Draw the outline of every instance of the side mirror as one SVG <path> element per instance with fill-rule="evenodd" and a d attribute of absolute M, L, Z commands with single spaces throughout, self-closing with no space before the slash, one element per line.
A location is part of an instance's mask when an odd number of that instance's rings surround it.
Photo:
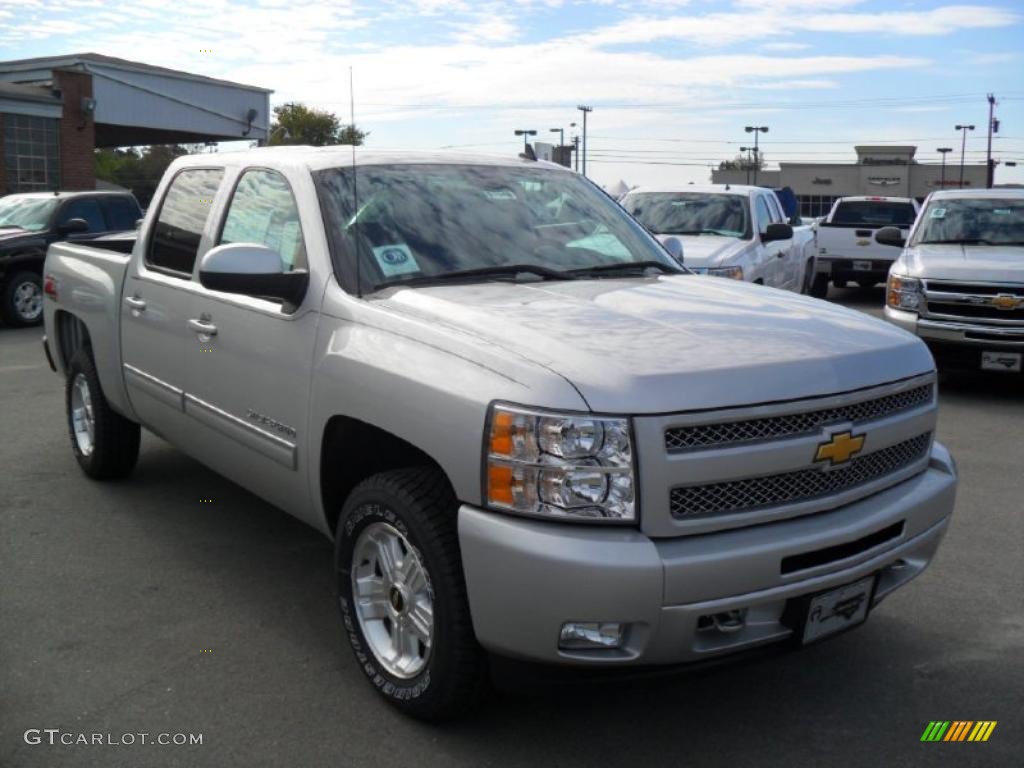
<path fill-rule="evenodd" d="M 265 297 L 285 301 L 287 311 L 293 311 L 301 302 L 308 287 L 309 273 L 303 270 L 285 272 L 281 256 L 274 250 L 262 245 L 247 243 L 233 243 L 214 247 L 205 254 L 200 264 L 200 284 L 209 289 L 258 297 Z"/>
<path fill-rule="evenodd" d="M 57 232 L 64 235 L 80 233 L 84 233 L 89 231 L 89 224 L 84 218 L 72 218 L 62 223 L 57 226 Z"/>
<path fill-rule="evenodd" d="M 683 247 L 682 241 L 676 237 L 667 237 L 662 244 L 665 249 L 678 263 L 683 264 L 684 262 Z"/>
<path fill-rule="evenodd" d="M 765 243 L 789 239 L 793 238 L 793 229 L 791 225 L 782 223 L 772 223 L 768 225 L 765 233 L 761 235 L 761 241 Z"/>
<path fill-rule="evenodd" d="M 875 232 L 874 239 L 878 244 L 902 248 L 906 241 L 901 230 L 897 227 L 893 226 L 887 226 L 881 228 Z"/>

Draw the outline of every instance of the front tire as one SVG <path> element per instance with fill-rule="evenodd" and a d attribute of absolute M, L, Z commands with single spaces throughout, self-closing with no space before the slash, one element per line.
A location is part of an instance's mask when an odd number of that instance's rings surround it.
<path fill-rule="evenodd" d="M 23 270 L 11 276 L 4 285 L 0 297 L 0 315 L 6 325 L 13 327 L 26 327 L 41 324 L 43 317 L 43 289 L 40 274 Z"/>
<path fill-rule="evenodd" d="M 70 439 L 75 457 L 83 471 L 90 477 L 97 480 L 107 480 L 125 477 L 133 470 L 138 458 L 141 427 L 112 410 L 103 394 L 93 359 L 87 349 L 80 349 L 69 362 L 66 386 L 66 409 Z"/>
<path fill-rule="evenodd" d="M 485 688 L 487 677 L 484 655 L 473 632 L 456 529 L 457 502 L 445 476 L 436 469 L 424 467 L 383 472 L 366 479 L 351 492 L 341 513 L 336 534 L 336 565 L 338 596 L 344 626 L 359 665 L 379 693 L 389 702 L 413 717 L 434 721 L 455 717 L 476 701 Z"/>

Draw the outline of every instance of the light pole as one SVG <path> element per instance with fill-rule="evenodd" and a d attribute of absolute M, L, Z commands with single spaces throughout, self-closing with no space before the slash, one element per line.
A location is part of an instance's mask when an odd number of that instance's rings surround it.
<path fill-rule="evenodd" d="M 962 132 L 962 143 L 959 178 L 959 186 L 962 190 L 964 182 L 964 173 L 965 153 L 966 137 L 967 131 L 973 131 L 976 127 L 973 125 L 961 125 L 959 124 L 955 126 L 955 130 Z"/>
<path fill-rule="evenodd" d="M 750 183 L 750 153 L 752 148 L 748 147 L 741 147 L 739 148 L 741 153 L 747 153 L 746 164 L 745 162 L 746 178 L 746 184 L 749 185 Z"/>
<path fill-rule="evenodd" d="M 559 144 L 560 147 L 564 145 L 564 128 L 552 128 L 548 130 L 553 133 L 557 133 L 560 135 Z"/>
<path fill-rule="evenodd" d="M 940 147 L 935 150 L 941 154 L 942 162 L 941 167 L 940 188 L 945 189 L 945 173 L 946 155 L 953 150 L 949 147 Z"/>
<path fill-rule="evenodd" d="M 994 171 L 995 165 L 992 158 L 992 143 L 993 133 L 997 133 L 999 128 L 999 121 L 994 115 L 994 108 L 997 103 L 994 94 L 988 93 L 987 98 L 989 107 L 986 162 L 986 188 L 992 188 L 994 183 Z"/>
<path fill-rule="evenodd" d="M 745 126 L 745 132 L 750 133 L 754 133 L 754 145 L 753 149 L 754 159 L 754 171 L 753 184 L 757 185 L 757 177 L 759 162 L 759 147 L 758 143 L 759 133 L 766 133 L 770 130 L 768 126 Z"/>
<path fill-rule="evenodd" d="M 587 140 L 587 115 L 594 110 L 591 106 L 582 105 L 578 105 L 577 109 L 583 113 L 582 130 L 582 175 L 586 178 L 586 162 Z"/>
<path fill-rule="evenodd" d="M 537 135 L 537 131 L 532 129 L 516 129 L 513 133 L 517 136 L 523 136 L 524 148 L 524 152 L 526 152 L 528 148 L 528 137 Z"/>

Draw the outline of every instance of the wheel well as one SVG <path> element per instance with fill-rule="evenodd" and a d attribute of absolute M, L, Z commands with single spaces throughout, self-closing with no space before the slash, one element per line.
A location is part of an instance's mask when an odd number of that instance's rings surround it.
<path fill-rule="evenodd" d="M 379 472 L 415 466 L 432 466 L 443 472 L 437 462 L 419 448 L 387 431 L 353 418 L 342 416 L 331 417 L 325 428 L 321 448 L 320 487 L 328 528 L 333 534 L 345 499 L 358 483 Z"/>
<path fill-rule="evenodd" d="M 65 310 L 58 310 L 55 315 L 55 331 L 57 336 L 54 346 L 59 356 L 62 370 L 66 371 L 73 356 L 80 349 L 86 349 L 91 351 L 91 340 L 86 325 L 78 318 Z"/>

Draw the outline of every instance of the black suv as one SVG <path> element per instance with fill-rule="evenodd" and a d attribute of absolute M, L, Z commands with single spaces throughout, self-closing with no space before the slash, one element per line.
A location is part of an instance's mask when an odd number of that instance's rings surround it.
<path fill-rule="evenodd" d="M 42 272 L 47 246 L 56 241 L 89 240 L 109 233 L 133 230 L 143 213 L 135 197 L 131 193 L 119 192 L 89 191 L 11 194 L 0 198 L 0 317 L 8 326 L 27 326 L 42 322 Z"/>

